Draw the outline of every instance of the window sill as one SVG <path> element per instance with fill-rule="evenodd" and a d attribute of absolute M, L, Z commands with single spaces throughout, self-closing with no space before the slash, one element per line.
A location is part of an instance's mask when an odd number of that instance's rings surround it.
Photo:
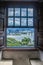
<path fill-rule="evenodd" d="M 6 51 L 38 51 L 40 49 L 36 48 L 26 48 L 28 49 L 24 48 L 25 49 L 21 48 L 5 48 L 1 50 Z"/>

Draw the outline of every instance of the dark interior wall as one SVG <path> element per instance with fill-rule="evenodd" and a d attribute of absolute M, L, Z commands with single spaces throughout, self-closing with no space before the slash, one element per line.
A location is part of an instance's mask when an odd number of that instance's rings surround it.
<path fill-rule="evenodd" d="M 3 41 L 4 39 L 3 40 L 4 36 L 4 29 L 5 23 L 4 23 L 6 15 L 5 17 L 5 8 L 4 7 L 0 7 L 0 49 L 2 45 L 4 45 Z"/>
<path fill-rule="evenodd" d="M 41 50 L 42 48 L 43 50 L 43 3 L 40 3 L 40 15 L 39 26 L 38 37 L 38 42 Z"/>

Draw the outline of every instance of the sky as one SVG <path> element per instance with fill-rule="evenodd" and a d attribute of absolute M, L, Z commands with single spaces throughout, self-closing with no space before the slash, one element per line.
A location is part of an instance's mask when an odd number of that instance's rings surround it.
<path fill-rule="evenodd" d="M 23 31 L 34 32 L 34 29 L 32 28 L 7 28 L 7 33 L 9 33 L 10 31 L 10 33 L 14 32 L 15 33 L 21 31 Z"/>

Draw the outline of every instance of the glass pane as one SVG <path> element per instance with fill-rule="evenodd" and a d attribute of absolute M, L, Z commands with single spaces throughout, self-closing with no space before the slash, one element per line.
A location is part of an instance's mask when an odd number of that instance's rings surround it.
<path fill-rule="evenodd" d="M 28 26 L 33 26 L 33 18 L 28 18 Z"/>
<path fill-rule="evenodd" d="M 17 48 L 24 47 L 22 48 L 26 47 L 27 48 L 28 47 L 29 49 L 29 46 L 33 47 L 34 45 L 34 29 L 32 28 L 7 28 L 7 47 L 17 47 L 15 48 L 19 47 Z"/>
<path fill-rule="evenodd" d="M 26 16 L 27 10 L 26 8 L 21 8 L 21 16 Z"/>
<path fill-rule="evenodd" d="M 33 8 L 28 8 L 28 16 L 33 16 Z"/>
<path fill-rule="evenodd" d="M 8 26 L 13 26 L 13 18 L 8 18 Z"/>
<path fill-rule="evenodd" d="M 11 8 L 8 8 L 8 16 L 13 16 L 13 10 L 15 9 Z"/>
<path fill-rule="evenodd" d="M 27 24 L 26 25 L 27 19 L 25 18 L 21 18 L 21 26 L 26 26 Z"/>
<path fill-rule="evenodd" d="M 15 26 L 20 26 L 20 18 L 15 18 Z"/>
<path fill-rule="evenodd" d="M 15 16 L 20 16 L 20 8 L 15 8 Z"/>

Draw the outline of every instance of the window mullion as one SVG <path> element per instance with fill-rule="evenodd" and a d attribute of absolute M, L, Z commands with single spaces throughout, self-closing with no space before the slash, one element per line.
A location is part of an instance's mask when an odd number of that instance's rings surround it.
<path fill-rule="evenodd" d="M 7 28 L 8 26 L 8 8 L 6 8 L 6 13 L 7 11 L 6 16 L 6 22 L 7 20 L 6 24 Z"/>
<path fill-rule="evenodd" d="M 13 26 L 15 26 L 15 7 L 13 11 L 14 13 L 14 14 L 13 17 L 14 15 L 13 20 Z"/>
<path fill-rule="evenodd" d="M 27 9 L 27 27 L 28 25 L 28 7 Z"/>
<path fill-rule="evenodd" d="M 21 7 L 20 9 L 20 27 L 21 25 Z"/>

